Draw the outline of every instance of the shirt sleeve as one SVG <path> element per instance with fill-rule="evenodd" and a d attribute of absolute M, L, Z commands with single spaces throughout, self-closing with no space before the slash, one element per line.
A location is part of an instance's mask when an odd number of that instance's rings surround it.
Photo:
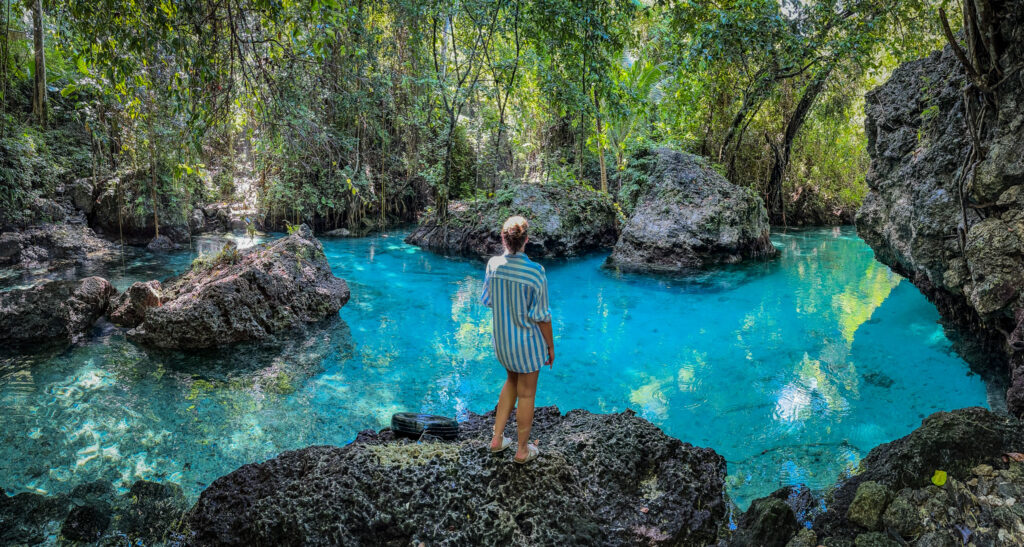
<path fill-rule="evenodd" d="M 492 307 L 492 302 L 490 292 L 491 270 L 491 266 L 489 262 L 486 269 L 484 284 L 483 285 L 483 290 L 481 296 L 481 302 L 484 306 L 488 307 Z"/>
<path fill-rule="evenodd" d="M 539 288 L 534 290 L 534 296 L 531 302 L 528 314 L 529 319 L 537 323 L 551 322 L 551 316 L 548 299 L 547 280 L 542 269 L 541 284 Z"/>

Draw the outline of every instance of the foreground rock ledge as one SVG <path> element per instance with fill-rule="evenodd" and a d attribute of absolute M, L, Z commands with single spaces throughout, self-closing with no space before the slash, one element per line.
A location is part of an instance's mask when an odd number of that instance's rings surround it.
<path fill-rule="evenodd" d="M 164 283 L 156 296 L 157 307 L 150 307 L 144 302 L 117 302 L 118 310 L 129 306 L 133 313 L 120 317 L 122 321 L 140 321 L 127 335 L 132 341 L 157 347 L 175 349 L 198 349 L 239 342 L 267 339 L 292 328 L 323 319 L 337 313 L 351 295 L 345 281 L 333 275 L 321 245 L 304 224 L 295 234 L 243 252 L 227 249 L 203 263 L 195 264 L 191 270 Z M 133 286 L 128 296 L 146 293 Z"/>
<path fill-rule="evenodd" d="M 906 436 L 873 448 L 862 461 L 857 474 L 835 486 L 826 499 L 826 510 L 814 517 L 811 529 L 799 529 L 795 515 L 800 515 L 800 510 L 790 510 L 768 498 L 755 501 L 746 514 L 739 518 L 740 528 L 729 545 L 765 545 L 887 546 L 911 545 L 924 547 L 964 545 L 1023 545 L 1024 538 L 1024 465 L 1004 454 L 1024 452 L 1024 423 L 1006 414 L 994 413 L 982 408 L 972 407 L 933 414 L 923 420 L 921 426 Z M 931 483 L 936 470 L 944 471 L 948 477 L 942 487 Z M 770 542 L 765 530 L 775 530 Z M 761 538 L 756 542 L 743 542 L 753 536 Z"/>
<path fill-rule="evenodd" d="M 635 207 L 606 263 L 607 267 L 636 272 L 682 272 L 720 263 L 735 263 L 750 258 L 764 258 L 774 256 L 776 251 L 769 238 L 770 230 L 767 213 L 762 201 L 751 190 L 734 185 L 715 171 L 702 158 L 660 147 L 647 153 L 653 157 L 641 158 L 642 162 L 650 165 L 650 170 L 640 189 Z"/>
<path fill-rule="evenodd" d="M 525 467 L 512 462 L 512 451 L 493 456 L 486 447 L 492 424 L 491 417 L 472 414 L 461 426 L 460 440 L 452 443 L 396 440 L 389 430 L 362 432 L 354 442 L 344 447 L 317 446 L 286 453 L 264 463 L 247 465 L 215 481 L 205 490 L 187 518 L 191 544 L 273 545 L 382 544 L 523 545 L 704 545 L 714 542 L 727 512 L 724 492 L 725 460 L 711 449 L 694 447 L 664 434 L 659 428 L 629 412 L 601 415 L 575 409 L 562 416 L 554 406 L 537 410 L 533 436 L 541 441 L 541 457 Z M 514 423 L 505 433 L 514 436 Z"/>
<path fill-rule="evenodd" d="M 406 242 L 439 253 L 473 256 L 482 258 L 502 253 L 501 226 L 509 216 L 518 215 L 524 216 L 530 224 L 526 253 L 534 258 L 576 256 L 591 251 L 612 246 L 617 236 L 615 224 L 616 214 L 611 198 L 606 194 L 576 186 L 523 183 L 500 190 L 493 199 L 451 203 L 448 221 L 442 222 L 434 216 L 423 219 L 415 231 L 406 238 Z"/>

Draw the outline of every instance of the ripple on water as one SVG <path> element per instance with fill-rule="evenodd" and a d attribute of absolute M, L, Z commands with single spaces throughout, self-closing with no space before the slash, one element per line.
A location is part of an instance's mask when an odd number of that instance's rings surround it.
<path fill-rule="evenodd" d="M 602 269 L 603 255 L 546 262 L 559 352 L 554 369 L 542 371 L 537 403 L 615 413 L 630 408 L 686 442 L 714 448 L 729 461 L 729 491 L 741 506 L 786 484 L 803 483 L 820 490 L 852 470 L 871 447 L 909 433 L 930 412 L 986 403 L 986 388 L 954 352 L 941 329 L 935 309 L 910 285 L 874 260 L 871 250 L 849 228 L 798 231 L 772 236 L 782 255 L 777 260 L 727 267 L 684 278 L 626 275 Z M 9 491 L 65 492 L 78 483 L 103 477 L 124 488 L 139 479 L 179 482 L 192 499 L 212 480 L 244 464 L 312 444 L 343 444 L 362 429 L 385 427 L 392 412 L 412 410 L 455 415 L 492 409 L 505 374 L 491 355 L 489 310 L 478 303 L 483 265 L 473 260 L 443 258 L 404 244 L 400 233 L 323 241 L 334 272 L 349 281 L 353 296 L 338 320 L 318 325 L 282 344 L 238 347 L 197 354 L 147 350 L 127 342 L 119 331 L 101 325 L 90 343 L 29 355 L 0 355 L 0 483 Z M 107 274 L 121 290 L 139 279 L 162 278 L 187 268 L 194 256 L 186 251 L 158 257 L 143 253 Z"/>

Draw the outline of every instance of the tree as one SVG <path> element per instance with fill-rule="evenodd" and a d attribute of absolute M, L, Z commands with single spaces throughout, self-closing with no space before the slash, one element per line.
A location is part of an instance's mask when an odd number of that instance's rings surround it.
<path fill-rule="evenodd" d="M 45 126 L 47 118 L 46 83 L 46 69 L 44 45 L 44 28 L 42 0 L 34 0 L 32 7 L 33 33 L 34 64 L 33 77 L 34 83 L 32 105 L 32 110 L 40 126 Z"/>

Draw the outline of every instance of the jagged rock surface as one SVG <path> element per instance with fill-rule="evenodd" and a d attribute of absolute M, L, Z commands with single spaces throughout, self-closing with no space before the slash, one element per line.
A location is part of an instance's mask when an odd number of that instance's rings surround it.
<path fill-rule="evenodd" d="M 749 258 L 771 257 L 777 253 L 769 238 L 770 227 L 766 210 L 761 199 L 751 191 L 733 184 L 717 173 L 699 157 L 664 148 L 651 151 L 654 160 L 634 208 L 605 266 L 627 271 L 654 272 L 677 272 L 691 270 L 718 263 L 734 263 Z"/>
<path fill-rule="evenodd" d="M 1008 408 L 1018 416 L 1024 415 L 1024 79 L 1010 77 L 999 87 L 997 107 L 965 102 L 964 90 L 968 83 L 961 65 L 948 45 L 944 50 L 898 68 L 887 83 L 866 95 L 868 151 L 872 159 L 867 181 L 870 190 L 857 217 L 858 232 L 875 251 L 877 258 L 908 278 L 936 303 L 945 320 L 972 333 L 976 345 L 988 350 L 979 361 L 990 359 L 993 352 L 1010 365 L 1012 386 L 1007 395 Z M 1024 1 L 1010 0 L 1001 7 L 995 40 L 1006 51 L 998 61 L 1007 75 L 1019 70 L 1024 60 Z M 978 137 L 981 146 L 975 166 L 971 164 L 972 136 L 966 125 L 968 103 L 974 113 L 984 112 L 984 127 Z"/>
<path fill-rule="evenodd" d="M 562 416 L 556 408 L 538 409 L 533 434 L 541 440 L 541 457 L 525 467 L 513 464 L 511 452 L 493 456 L 486 447 L 492 424 L 488 416 L 471 415 L 461 426 L 460 440 L 451 443 L 396 440 L 390 432 L 364 432 L 351 444 L 344 447 L 319 446 L 285 453 L 265 463 L 247 465 L 213 482 L 189 514 L 190 542 L 199 545 L 222 544 L 245 545 L 409 544 L 654 545 L 703 545 L 713 542 L 725 517 L 724 459 L 712 450 L 694 447 L 665 435 L 657 427 L 627 411 L 621 414 L 597 415 L 577 409 Z"/>
<path fill-rule="evenodd" d="M 162 289 L 160 282 L 154 280 L 146 282 L 136 282 L 123 293 L 111 300 L 108 317 L 112 323 L 124 327 L 135 327 L 143 321 L 147 310 L 160 305 L 162 301 L 161 293 Z"/>
<path fill-rule="evenodd" d="M 244 341 L 266 339 L 295 327 L 334 315 L 349 300 L 349 290 L 345 281 L 333 275 L 321 244 L 304 225 L 297 233 L 241 253 L 229 250 L 162 284 L 160 306 L 146 309 L 143 321 L 127 333 L 132 341 L 160 348 L 196 349 Z"/>
<path fill-rule="evenodd" d="M 75 224 L 47 224 L 29 227 L 23 230 L 0 232 L 0 266 L 15 268 L 25 270 L 38 270 L 55 271 L 80 267 L 90 268 L 114 261 L 117 257 L 116 245 L 100 238 L 87 226 Z"/>
<path fill-rule="evenodd" d="M 91 277 L 78 281 L 46 281 L 27 289 L 14 289 L 0 293 L 0 332 L 5 333 L 0 339 L 0 346 L 12 346 L 56 341 L 73 342 L 78 341 L 106 311 L 109 300 L 117 292 L 106 279 L 98 277 Z"/>
<path fill-rule="evenodd" d="M 614 244 L 616 236 L 616 213 L 611 199 L 608 195 L 576 186 L 565 186 L 550 184 L 518 184 L 499 191 L 493 199 L 450 204 L 447 222 L 441 222 L 434 216 L 422 219 L 417 229 L 406 238 L 406 242 L 440 253 L 473 256 L 482 258 L 503 253 L 500 232 L 503 223 L 509 216 L 520 215 L 526 218 L 530 225 L 526 253 L 533 257 L 558 257 L 579 255 Z"/>
<path fill-rule="evenodd" d="M 933 414 L 926 418 L 920 427 L 904 437 L 874 448 L 861 463 L 860 472 L 836 487 L 827 505 L 828 510 L 815 520 L 814 528 L 819 538 L 832 538 L 832 544 L 855 540 L 860 544 L 885 533 L 893 533 L 914 545 L 962 544 L 963 538 L 956 528 L 961 525 L 977 545 L 1009 545 L 1024 542 L 1024 508 L 1016 503 L 1024 497 L 1024 465 L 1003 457 L 1004 454 L 1024 451 L 1024 423 L 1010 416 L 974 407 Z M 947 483 L 940 487 L 931 483 L 936 470 L 946 471 Z"/>

